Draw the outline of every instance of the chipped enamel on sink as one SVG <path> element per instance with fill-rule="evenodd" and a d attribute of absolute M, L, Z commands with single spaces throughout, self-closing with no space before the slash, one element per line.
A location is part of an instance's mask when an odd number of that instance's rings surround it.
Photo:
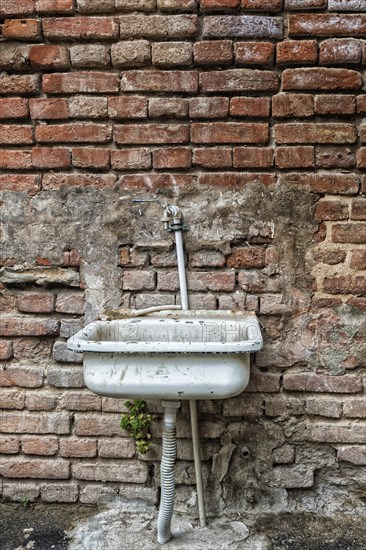
<path fill-rule="evenodd" d="M 246 312 L 216 311 L 192 311 L 170 310 L 139 317 L 132 316 L 112 321 L 96 321 L 91 323 L 68 340 L 68 348 L 78 352 L 83 352 L 84 376 L 87 387 L 98 395 L 113 397 L 134 398 L 184 399 L 221 399 L 238 395 L 247 387 L 250 375 L 250 352 L 261 349 L 263 343 L 258 320 L 254 314 Z"/>

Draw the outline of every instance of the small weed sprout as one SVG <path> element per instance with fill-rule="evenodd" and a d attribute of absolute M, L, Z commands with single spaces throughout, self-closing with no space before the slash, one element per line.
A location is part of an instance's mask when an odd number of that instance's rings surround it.
<path fill-rule="evenodd" d="M 25 508 L 29 507 L 30 503 L 30 499 L 26 497 L 25 497 L 23 498 L 22 498 L 20 502 L 21 506 Z"/>
<path fill-rule="evenodd" d="M 153 419 L 153 415 L 147 413 L 147 405 L 145 401 L 141 399 L 136 399 L 132 402 L 127 400 L 125 404 L 129 411 L 128 413 L 122 413 L 120 424 L 121 428 L 127 431 L 129 435 L 135 439 L 136 449 L 140 454 L 145 454 L 151 447 L 149 428 Z"/>

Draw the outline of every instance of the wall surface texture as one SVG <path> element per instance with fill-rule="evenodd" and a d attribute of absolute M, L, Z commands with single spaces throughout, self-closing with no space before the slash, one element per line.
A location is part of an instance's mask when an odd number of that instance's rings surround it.
<path fill-rule="evenodd" d="M 1 248 L 0 395 L 0 488 L 5 499 L 93 503 L 102 497 L 140 498 L 153 504 L 158 491 L 162 409 L 159 402 L 149 402 L 149 410 L 157 414 L 152 428 L 153 447 L 145 457 L 136 458 L 133 441 L 118 426 L 124 399 L 99 398 L 84 387 L 81 355 L 66 350 L 66 338 L 107 309 L 180 303 L 172 235 L 163 231 L 160 208 L 156 203 L 133 204 L 131 198 L 158 199 L 180 205 L 190 229 L 184 234 L 191 308 L 255 310 L 262 324 L 266 347 L 253 358 L 251 381 L 243 395 L 223 401 L 198 403 L 208 513 L 266 511 L 364 512 L 366 464 L 365 338 L 366 282 L 366 130 L 363 120 L 366 110 L 366 8 L 364 0 L 22 0 L 1 0 L 0 85 Z M 178 419 L 177 508 L 196 512 L 188 407 L 184 403 Z"/>

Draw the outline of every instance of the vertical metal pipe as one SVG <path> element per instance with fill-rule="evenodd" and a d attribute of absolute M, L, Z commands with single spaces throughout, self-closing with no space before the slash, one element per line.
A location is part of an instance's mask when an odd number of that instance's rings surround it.
<path fill-rule="evenodd" d="M 201 457 L 200 448 L 200 441 L 198 429 L 197 408 L 195 400 L 190 400 L 190 411 L 191 423 L 192 439 L 194 458 L 195 471 L 197 494 L 199 517 L 201 527 L 206 527 L 206 519 L 204 499 L 202 477 Z M 180 291 L 180 295 L 182 310 L 189 310 L 184 254 L 183 246 L 182 231 L 175 231 L 176 248 Z"/>

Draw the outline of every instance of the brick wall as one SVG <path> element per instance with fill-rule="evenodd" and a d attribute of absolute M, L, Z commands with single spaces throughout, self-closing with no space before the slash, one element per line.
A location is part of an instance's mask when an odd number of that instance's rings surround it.
<path fill-rule="evenodd" d="M 180 204 L 189 227 L 185 235 L 191 308 L 255 310 L 260 317 L 266 346 L 254 359 L 250 384 L 245 394 L 225 401 L 199 403 L 205 483 L 209 512 L 262 510 L 362 511 L 366 457 L 365 353 L 366 225 L 366 144 L 364 76 L 366 53 L 366 7 L 358 0 L 2 0 L 0 59 L 0 179 L 2 218 L 0 357 L 1 361 L 0 473 L 3 498 L 92 503 L 105 494 L 155 499 L 159 478 L 161 407 L 156 401 L 148 404 L 156 416 L 153 427 L 153 448 L 145 458 L 136 459 L 133 443 L 118 426 L 124 400 L 95 397 L 83 385 L 81 357 L 66 349 L 66 338 L 108 308 L 180 303 L 173 240 L 163 230 L 157 204 L 131 204 L 131 197 L 158 198 Z M 183 405 L 178 421 L 178 507 L 190 509 L 194 477 L 187 405 Z"/>

